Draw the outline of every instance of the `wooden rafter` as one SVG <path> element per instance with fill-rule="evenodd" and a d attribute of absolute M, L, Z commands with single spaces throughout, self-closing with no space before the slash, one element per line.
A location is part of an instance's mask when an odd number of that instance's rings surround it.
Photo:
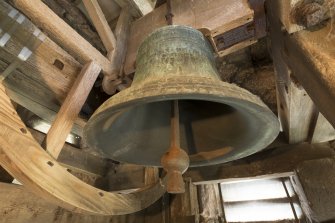
<path fill-rule="evenodd" d="M 36 25 L 40 27 L 52 37 L 58 44 L 62 46 L 72 54 L 76 58 L 82 63 L 86 63 L 92 60 L 101 66 L 103 73 L 111 73 L 112 69 L 110 65 L 110 61 L 74 30 L 62 19 L 56 15 L 53 11 L 40 0 L 35 1 L 32 5 L 30 0 L 13 0 L 14 5 L 19 9 L 23 11 Z"/>
<path fill-rule="evenodd" d="M 97 0 L 83 0 L 84 5 L 102 41 L 108 53 L 108 57 L 111 58 L 112 53 L 113 55 L 113 51 L 115 48 L 116 40 L 112 31 L 103 13 Z"/>

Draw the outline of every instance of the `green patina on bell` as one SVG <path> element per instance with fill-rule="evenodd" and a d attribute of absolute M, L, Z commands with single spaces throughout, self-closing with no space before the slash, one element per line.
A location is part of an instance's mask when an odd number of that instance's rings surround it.
<path fill-rule="evenodd" d="M 180 128 L 180 144 L 190 157 L 190 166 L 198 166 L 218 164 L 242 158 L 263 149 L 275 139 L 279 132 L 279 123 L 277 118 L 258 97 L 235 85 L 220 81 L 215 65 L 212 48 L 201 32 L 189 27 L 172 25 L 161 28 L 150 35 L 141 45 L 137 57 L 137 68 L 132 86 L 107 100 L 94 114 L 88 122 L 84 131 L 84 136 L 89 146 L 101 152 L 107 157 L 118 161 L 149 166 L 161 166 L 160 161 L 170 144 L 170 122 L 171 100 L 179 100 Z"/>

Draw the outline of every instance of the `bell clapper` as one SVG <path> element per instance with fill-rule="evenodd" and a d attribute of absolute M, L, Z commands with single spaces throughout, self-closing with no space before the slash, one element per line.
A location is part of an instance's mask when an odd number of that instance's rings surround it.
<path fill-rule="evenodd" d="M 187 154 L 184 150 L 180 148 L 180 142 L 179 115 L 178 100 L 174 100 L 172 103 L 171 116 L 171 136 L 170 147 L 168 151 L 163 156 L 161 160 L 161 164 L 167 173 L 167 192 L 175 194 L 178 193 L 185 193 L 185 185 L 183 180 L 182 175 L 188 169 L 189 165 L 189 158 Z"/>

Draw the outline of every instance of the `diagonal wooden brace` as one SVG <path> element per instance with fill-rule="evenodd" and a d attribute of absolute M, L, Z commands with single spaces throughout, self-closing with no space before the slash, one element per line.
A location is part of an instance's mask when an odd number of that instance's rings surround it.
<path fill-rule="evenodd" d="M 91 90 L 96 79 L 101 71 L 101 67 L 95 63 L 96 62 L 91 61 L 84 66 L 77 78 L 75 82 L 61 107 L 45 139 L 45 148 L 50 155 L 57 159 L 64 145 L 66 138 L 70 132 L 75 119 L 76 119 L 83 105 L 86 100 L 88 95 Z"/>

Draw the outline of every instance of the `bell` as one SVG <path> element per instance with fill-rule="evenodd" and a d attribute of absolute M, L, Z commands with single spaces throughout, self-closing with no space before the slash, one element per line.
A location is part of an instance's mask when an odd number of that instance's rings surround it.
<path fill-rule="evenodd" d="M 140 47 L 137 56 L 137 68 L 131 87 L 113 96 L 97 109 L 88 122 L 84 130 L 84 137 L 88 145 L 104 154 L 104 156 L 117 161 L 148 166 L 156 166 L 161 167 L 161 159 L 170 147 L 171 129 L 170 123 L 172 102 L 178 100 L 179 123 L 178 130 L 180 146 L 189 156 L 189 163 L 190 167 L 219 164 L 242 158 L 261 150 L 271 143 L 279 133 L 279 123 L 277 118 L 263 102 L 256 96 L 238 86 L 221 81 L 217 71 L 211 46 L 201 32 L 189 27 L 173 25 L 160 28 L 147 37 Z"/>

